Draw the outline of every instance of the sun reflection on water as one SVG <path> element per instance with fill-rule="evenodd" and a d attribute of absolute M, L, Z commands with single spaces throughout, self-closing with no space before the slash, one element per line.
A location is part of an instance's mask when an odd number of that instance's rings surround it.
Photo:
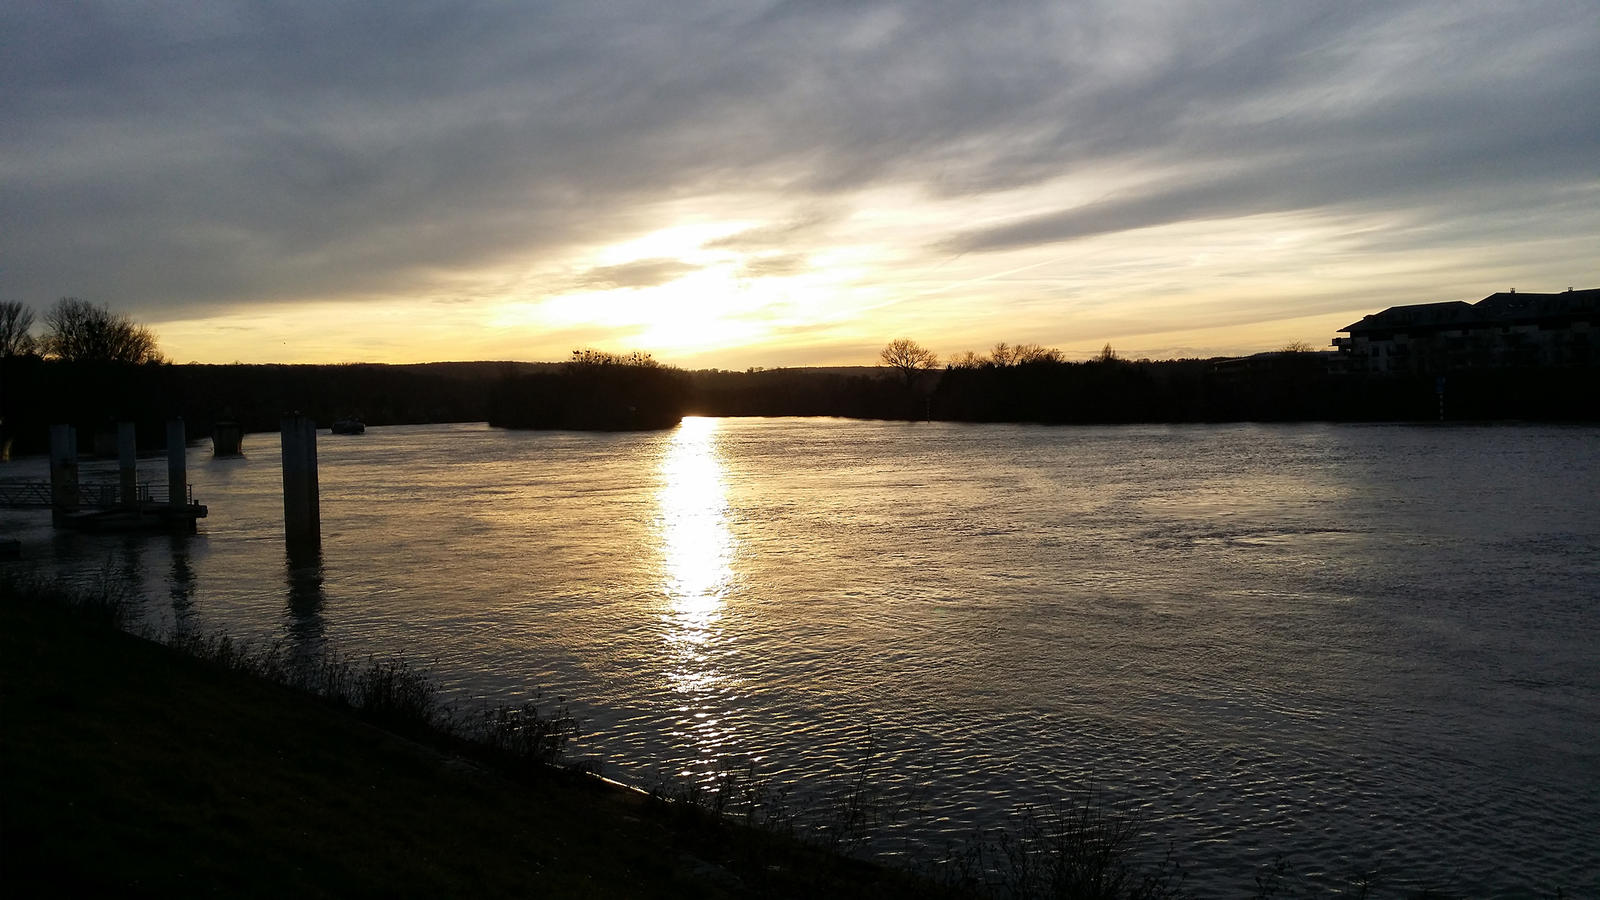
<path fill-rule="evenodd" d="M 717 449 L 717 420 L 686 416 L 672 438 L 661 461 L 660 524 L 663 564 L 665 675 L 680 699 L 676 736 L 698 749 L 696 764 L 681 775 L 702 774 L 714 766 L 732 739 L 733 730 L 722 713 L 730 685 L 718 661 L 731 652 L 723 626 L 723 609 L 733 578 L 733 538 L 727 522 L 728 505 L 723 465 Z"/>

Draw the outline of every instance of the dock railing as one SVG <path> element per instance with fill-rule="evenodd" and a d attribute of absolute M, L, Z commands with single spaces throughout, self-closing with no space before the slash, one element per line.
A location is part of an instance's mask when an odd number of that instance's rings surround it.
<path fill-rule="evenodd" d="M 48 480 L 0 480 L 0 508 L 51 508 L 53 504 L 51 486 Z M 82 483 L 77 486 L 78 507 L 82 509 L 111 509 L 122 505 L 120 484 L 111 483 Z M 142 505 L 150 504 L 157 495 L 164 495 L 166 485 L 140 481 L 136 488 L 136 501 Z M 185 485 L 186 504 L 194 506 L 193 485 Z"/>

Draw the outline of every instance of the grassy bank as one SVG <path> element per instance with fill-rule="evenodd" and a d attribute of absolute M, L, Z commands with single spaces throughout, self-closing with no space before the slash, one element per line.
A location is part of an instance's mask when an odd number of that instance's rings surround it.
<path fill-rule="evenodd" d="M 823 852 L 795 841 L 726 823 L 588 778 L 554 772 L 527 777 L 376 726 L 339 706 L 120 632 L 90 612 L 9 589 L 0 594 L 0 885 L 7 896 L 200 894 L 296 896 L 928 896 L 935 887 L 897 871 Z"/>

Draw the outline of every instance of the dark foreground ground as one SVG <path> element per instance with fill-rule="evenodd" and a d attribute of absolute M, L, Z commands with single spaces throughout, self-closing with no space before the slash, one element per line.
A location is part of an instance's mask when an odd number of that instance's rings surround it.
<path fill-rule="evenodd" d="M 7 897 L 137 895 L 502 897 L 928 896 L 934 888 L 900 873 L 822 852 L 770 834 L 710 822 L 703 816 L 586 778 L 562 775 L 520 780 L 375 727 L 324 701 L 227 671 L 102 625 L 44 601 L 0 595 L 0 893 Z"/>

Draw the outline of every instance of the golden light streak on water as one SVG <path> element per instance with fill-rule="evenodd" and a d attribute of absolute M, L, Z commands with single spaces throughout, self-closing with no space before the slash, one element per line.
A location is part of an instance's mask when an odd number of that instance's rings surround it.
<path fill-rule="evenodd" d="M 697 747 L 700 764 L 714 765 L 733 736 L 712 702 L 725 691 L 727 679 L 718 660 L 728 652 L 721 614 L 733 576 L 733 538 L 728 525 L 728 503 L 723 463 L 717 449 L 718 420 L 687 416 L 673 436 L 661 459 L 658 526 L 662 553 L 662 587 L 667 603 L 663 614 L 665 675 L 679 697 L 677 737 Z"/>

